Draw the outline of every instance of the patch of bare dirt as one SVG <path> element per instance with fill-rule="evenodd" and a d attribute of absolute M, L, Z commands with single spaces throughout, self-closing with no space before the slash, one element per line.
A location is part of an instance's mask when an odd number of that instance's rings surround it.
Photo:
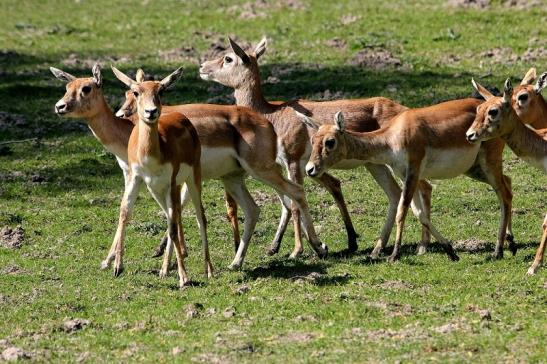
<path fill-rule="evenodd" d="M 63 322 L 62 328 L 65 332 L 69 333 L 74 332 L 81 330 L 87 326 L 91 323 L 90 320 L 77 318 L 75 319 L 68 319 Z"/>
<path fill-rule="evenodd" d="M 28 122 L 23 115 L 15 114 L 7 113 L 9 112 L 0 111 L 0 132 L 8 131 L 14 128 L 25 128 L 28 126 Z"/>
<path fill-rule="evenodd" d="M 9 265 L 2 270 L 2 273 L 5 275 L 18 275 L 25 274 L 25 271 L 18 266 L 16 265 Z"/>
<path fill-rule="evenodd" d="M 401 290 L 412 289 L 413 287 L 412 285 L 403 281 L 399 280 L 395 280 L 393 281 L 386 281 L 379 285 L 380 288 L 394 290 Z"/>
<path fill-rule="evenodd" d="M 326 45 L 333 48 L 338 49 L 345 50 L 347 47 L 347 42 L 343 39 L 336 37 L 325 41 L 325 43 Z"/>
<path fill-rule="evenodd" d="M 352 14 L 344 14 L 340 19 L 341 24 L 344 25 L 348 25 L 357 21 L 361 19 L 361 16 Z"/>
<path fill-rule="evenodd" d="M 400 68 L 404 66 L 401 60 L 393 55 L 389 50 L 382 48 L 366 48 L 356 53 L 352 59 L 350 59 L 349 64 L 357 66 L 364 67 L 377 70 L 381 69 L 390 68 Z"/>
<path fill-rule="evenodd" d="M 525 10 L 530 9 L 541 6 L 545 6 L 545 2 L 541 0 L 507 0 L 502 4 L 507 7 L 513 7 L 521 10 Z"/>
<path fill-rule="evenodd" d="M 184 47 L 175 48 L 170 50 L 160 51 L 158 52 L 161 59 L 162 59 L 168 62 L 174 62 L 185 61 L 190 63 L 194 63 L 199 59 L 199 55 L 197 51 L 194 47 L 188 46 L 182 46 Z"/>
<path fill-rule="evenodd" d="M 213 353 L 203 353 L 198 355 L 191 358 L 192 363 L 193 362 L 201 363 L 216 364 L 226 364 L 231 362 L 226 358 L 225 358 Z"/>
<path fill-rule="evenodd" d="M 433 328 L 433 330 L 437 333 L 444 334 L 448 334 L 457 331 L 467 331 L 471 328 L 465 322 L 461 321 L 455 321 Z"/>
<path fill-rule="evenodd" d="M 31 357 L 30 353 L 27 352 L 20 348 L 13 346 L 3 350 L 2 355 L 3 360 L 10 362 L 14 361 L 18 361 L 24 359 L 30 359 Z"/>
<path fill-rule="evenodd" d="M 323 101 L 336 100 L 338 99 L 349 98 L 349 93 L 338 90 L 338 91 L 333 92 L 328 89 L 325 91 L 311 95 L 310 100 Z"/>
<path fill-rule="evenodd" d="M 493 48 L 481 53 L 480 52 L 481 64 L 483 64 L 485 60 L 492 63 L 509 64 L 513 64 L 519 62 L 533 62 L 542 60 L 547 57 L 547 49 L 544 45 L 539 47 L 531 47 L 527 49 L 521 55 L 515 54 L 511 48 L 503 47 Z"/>
<path fill-rule="evenodd" d="M 460 240 L 453 242 L 453 248 L 458 251 L 463 251 L 473 253 L 475 253 L 487 250 L 491 248 L 491 243 L 486 241 L 472 238 L 473 239 Z"/>
<path fill-rule="evenodd" d="M 188 305 L 187 305 L 185 309 L 187 319 L 188 318 L 194 318 L 199 316 L 204 307 L 201 303 L 193 303 Z"/>
<path fill-rule="evenodd" d="M 491 6 L 491 0 L 448 0 L 447 3 L 448 6 L 460 8 L 464 8 L 485 9 Z"/>
<path fill-rule="evenodd" d="M 89 69 L 93 67 L 97 63 L 102 64 L 100 65 L 108 64 L 129 62 L 131 58 L 124 56 L 119 57 L 115 56 L 111 56 L 92 58 L 86 58 L 76 53 L 70 53 L 66 59 L 61 60 L 62 64 L 68 67 L 75 68 L 82 68 Z"/>
<path fill-rule="evenodd" d="M 242 295 L 249 292 L 251 288 L 246 284 L 242 284 L 244 285 L 241 285 L 234 290 L 234 293 L 238 295 Z"/>
<path fill-rule="evenodd" d="M 281 335 L 276 335 L 271 338 L 271 340 L 281 343 L 306 343 L 311 341 L 316 338 L 317 335 L 315 333 L 303 332 L 293 331 L 295 332 L 291 332 Z"/>
<path fill-rule="evenodd" d="M 366 330 L 366 331 L 361 328 L 353 328 L 345 333 L 347 337 L 354 338 L 365 338 L 371 341 L 388 340 L 396 340 L 398 341 L 403 340 L 407 341 L 412 340 L 422 340 L 428 338 L 429 334 L 415 324 L 411 324 L 397 330 L 387 328 L 389 329 Z"/>
<path fill-rule="evenodd" d="M 258 18 L 263 18 L 267 17 L 269 13 L 273 11 L 286 9 L 295 10 L 302 10 L 307 8 L 307 4 L 300 0 L 279 0 L 275 1 L 269 0 L 257 0 L 231 6 L 227 8 L 228 14 L 235 15 L 240 19 L 245 20 L 250 20 Z"/>
<path fill-rule="evenodd" d="M 235 307 L 231 306 L 229 307 L 227 307 L 223 312 L 223 316 L 226 318 L 230 318 L 235 316 L 236 315 L 236 311 Z"/>
<path fill-rule="evenodd" d="M 4 226 L 0 231 L 0 245 L 7 248 L 12 249 L 19 249 L 23 245 L 24 241 L 24 229 L 19 225 L 18 227 L 12 228 L 8 226 Z"/>

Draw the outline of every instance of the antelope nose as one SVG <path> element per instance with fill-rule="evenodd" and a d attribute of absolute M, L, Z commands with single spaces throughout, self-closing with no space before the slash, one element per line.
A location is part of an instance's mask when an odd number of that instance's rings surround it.
<path fill-rule="evenodd" d="M 316 174 L 315 170 L 315 166 L 313 164 L 309 163 L 306 166 L 306 172 L 308 176 L 314 176 Z"/>
<path fill-rule="evenodd" d="M 155 118 L 153 117 L 157 116 L 158 109 L 156 108 L 153 108 L 149 109 L 145 109 L 145 113 L 147 114 L 149 118 Z"/>
<path fill-rule="evenodd" d="M 466 137 L 467 141 L 472 142 L 476 141 L 477 139 L 477 133 L 473 131 L 470 131 L 466 133 Z"/>
<path fill-rule="evenodd" d="M 63 103 L 57 103 L 55 106 L 55 112 L 58 113 L 62 113 L 66 111 L 66 103 L 62 102 Z"/>

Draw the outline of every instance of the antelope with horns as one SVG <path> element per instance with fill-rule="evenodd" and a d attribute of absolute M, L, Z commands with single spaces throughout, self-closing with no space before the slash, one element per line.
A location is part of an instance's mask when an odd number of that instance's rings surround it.
<path fill-rule="evenodd" d="M 435 228 L 423 210 L 422 196 L 415 196 L 419 181 L 427 178 L 438 179 L 452 178 L 470 171 L 485 173 L 485 178 L 498 191 L 503 191 L 508 194 L 500 196 L 502 214 L 496 250 L 501 249 L 509 221 L 511 208 L 511 193 L 505 189 L 506 182 L 501 169 L 501 155 L 497 146 L 498 140 L 491 141 L 490 147 L 467 143 L 465 132 L 474 120 L 476 108 L 483 100 L 465 99 L 446 102 L 429 107 L 407 110 L 394 117 L 387 125 L 376 131 L 361 133 L 347 130 L 341 113 L 336 113 L 334 125 L 324 124 L 320 126 L 307 116 L 300 115 L 305 124 L 318 130 L 312 140 L 312 151 L 306 170 L 309 175 L 316 176 L 320 175 L 333 166 L 350 158 L 374 163 L 390 165 L 396 174 L 404 180 L 396 218 L 397 229 L 395 245 L 389 261 L 398 260 L 402 238 L 403 228 L 408 209 L 413 197 L 421 224 L 440 242 L 448 255 L 453 261 L 458 259 L 450 244 Z M 382 248 L 378 246 L 374 250 Z"/>
<path fill-rule="evenodd" d="M 511 100 L 513 108 L 522 121 L 535 129 L 547 129 L 547 103 L 541 94 L 540 82 L 534 84 L 537 77 L 535 68 L 530 68 L 518 86 L 514 88 Z"/>
<path fill-rule="evenodd" d="M 167 216 L 169 231 L 168 247 L 160 274 L 161 278 L 168 274 L 169 258 L 172 253 L 171 245 L 174 243 L 179 276 L 179 285 L 182 289 L 188 280 L 183 261 L 182 244 L 184 238 L 180 215 L 181 211 L 180 194 L 181 184 L 185 183 L 196 206 L 196 210 L 204 252 L 206 274 L 212 277 L 212 265 L 210 261 L 206 228 L 206 222 L 201 201 L 201 147 L 196 130 L 186 117 L 179 113 L 161 115 L 160 95 L 181 76 L 183 69 L 179 68 L 161 81 L 136 82 L 112 66 L 115 76 L 131 89 L 137 99 L 137 108 L 138 120 L 129 138 L 128 151 L 129 175 L 121 205 L 118 227 L 114 241 L 116 248 L 115 270 L 119 270 L 122 266 L 123 247 L 125 227 L 131 213 L 141 185 L 143 181 L 152 195 Z"/>
<path fill-rule="evenodd" d="M 236 269 L 241 266 L 253 230 L 258 218 L 258 208 L 246 188 L 244 182 L 245 175 L 250 174 L 256 176 L 258 172 L 263 175 L 268 165 L 278 168 L 272 161 L 273 155 L 263 152 L 276 144 L 276 136 L 270 123 L 256 113 L 247 108 L 232 106 L 200 104 L 185 104 L 173 106 L 163 106 L 162 113 L 179 112 L 187 116 L 196 128 L 202 145 L 202 174 L 204 179 L 215 178 L 226 179 L 228 175 L 231 180 L 228 186 L 232 194 L 236 197 L 243 195 L 246 199 L 243 204 L 238 201 L 245 211 L 245 223 L 244 236 L 240 246 L 242 247 L 231 266 Z M 136 117 L 136 99 L 131 91 L 127 91 L 125 101 L 117 114 L 133 119 Z M 144 73 L 140 69 L 137 73 L 137 80 L 144 78 Z M 265 181 L 270 185 L 278 183 L 270 177 Z M 183 192 L 183 205 L 187 196 Z M 237 184 L 233 183 L 236 177 Z M 265 162 L 264 166 L 259 163 Z"/>
<path fill-rule="evenodd" d="M 232 51 L 217 59 L 204 62 L 200 68 L 201 79 L 217 82 L 235 89 L 236 104 L 248 107 L 260 113 L 273 124 L 279 139 L 280 158 L 287 169 L 290 179 L 301 185 L 305 175 L 304 166 L 309 157 L 311 148 L 310 137 L 315 132 L 302 124 L 295 111 L 311 115 L 322 123 L 330 123 L 336 111 L 342 110 L 348 119 L 348 128 L 357 131 L 369 131 L 377 129 L 393 116 L 407 108 L 387 98 L 379 97 L 369 99 L 320 102 L 301 100 L 286 102 L 268 102 L 263 95 L 257 60 L 266 52 L 267 41 L 264 37 L 251 53 L 246 53 L 233 40 L 229 39 Z M 394 223 L 398 199 L 401 191 L 388 168 L 384 166 L 366 163 L 365 166 L 389 198 L 389 212 L 378 242 L 382 246 L 387 243 Z M 343 197 L 339 180 L 326 173 L 312 178 L 328 190 L 334 198 L 342 215 L 348 236 L 348 251 L 357 251 L 356 234 Z M 269 253 L 273 254 L 278 252 L 290 214 L 289 210 L 283 209 L 282 216 Z M 298 222 L 298 217 L 293 208 L 295 232 L 295 247 L 291 255 L 292 257 L 300 255 L 302 251 Z M 429 214 L 431 186 L 425 181 L 420 183 L 420 189 L 425 198 L 426 214 Z M 344 164 L 338 165 L 340 169 L 353 168 L 364 164 L 360 160 L 347 160 Z M 423 253 L 429 241 L 429 234 L 425 228 L 422 234 L 422 243 L 418 252 Z"/>
<path fill-rule="evenodd" d="M 475 143 L 499 137 L 503 138 L 516 155 L 533 166 L 542 170 L 547 173 L 547 129 L 533 130 L 525 126 L 518 114 L 518 108 L 513 107 L 515 93 L 512 89 L 511 83 L 508 78 L 505 83 L 504 94 L 501 98 L 494 96 L 482 86 L 473 80 L 473 87 L 486 99 L 485 103 L 479 106 L 475 120 L 467 132 L 467 138 L 470 142 Z M 541 265 L 547 244 L 547 213 L 543 222 L 543 234 L 534 260 L 527 273 L 532 276 Z M 547 73 L 543 73 L 531 90 L 538 95 L 547 85 Z"/>

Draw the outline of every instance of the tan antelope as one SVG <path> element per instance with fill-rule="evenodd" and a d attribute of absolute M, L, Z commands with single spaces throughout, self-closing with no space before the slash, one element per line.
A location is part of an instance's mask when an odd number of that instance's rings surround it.
<path fill-rule="evenodd" d="M 547 129 L 547 103 L 541 94 L 541 89 L 538 89 L 538 84 L 533 84 L 536 80 L 536 69 L 531 67 L 518 86 L 514 88 L 511 101 L 514 109 L 517 114 L 524 123 L 528 124 L 535 129 Z"/>
<path fill-rule="evenodd" d="M 206 274 L 212 277 L 212 265 L 210 261 L 206 228 L 206 222 L 201 201 L 201 147 L 196 130 L 187 118 L 179 113 L 161 115 L 160 94 L 170 87 L 182 74 L 183 69 L 179 68 L 161 81 L 136 82 L 112 66 L 112 68 L 117 78 L 131 88 L 137 100 L 138 121 L 131 133 L 128 145 L 128 159 L 129 169 L 128 178 L 121 204 L 118 227 L 114 241 L 116 248 L 115 270 L 119 271 L 122 267 L 123 248 L 125 227 L 137 198 L 140 185 L 144 182 L 148 189 L 167 217 L 169 234 L 168 250 L 164 256 L 164 263 L 160 272 L 160 277 L 165 277 L 168 272 L 172 244 L 174 244 L 179 276 L 179 284 L 181 288 L 187 283 L 188 277 L 183 263 L 182 244 L 184 240 L 182 225 L 180 221 L 181 206 L 180 195 L 181 186 L 185 182 L 196 208 L 196 214 L 198 218 L 204 253 Z"/>
<path fill-rule="evenodd" d="M 533 166 L 542 170 L 547 173 L 547 129 L 534 130 L 525 126 L 512 104 L 516 92 L 512 90 L 510 81 L 508 78 L 505 84 L 503 97 L 496 97 L 478 83 L 472 81 L 474 88 L 486 99 L 485 103 L 479 106 L 475 120 L 467 132 L 467 138 L 471 143 L 476 143 L 493 138 L 503 138 L 516 155 Z M 542 264 L 544 254 L 547 244 L 547 213 L 543 222 L 543 234 L 534 260 L 527 273 L 532 276 Z M 537 95 L 547 86 L 547 73 L 543 73 L 531 91 Z"/>
<path fill-rule="evenodd" d="M 249 241 L 258 218 L 259 210 L 245 186 L 245 175 L 249 174 L 271 186 L 279 193 L 302 202 L 303 189 L 286 180 L 280 172 L 276 160 L 276 134 L 270 123 L 256 113 L 246 108 L 231 106 L 201 104 L 190 106 L 185 112 L 190 115 L 192 121 L 198 120 L 204 127 L 197 127 L 198 133 L 204 131 L 210 134 L 210 140 L 202 142 L 202 173 L 209 171 L 217 173 L 224 186 L 243 209 L 245 214 L 245 225 L 242 240 L 231 266 L 236 269 L 242 265 Z M 94 78 L 77 78 L 63 71 L 52 68 L 53 75 L 67 83 L 67 91 L 64 96 L 56 105 L 56 112 L 63 116 L 85 119 L 96 137 L 115 155 L 125 176 L 128 170 L 127 148 L 129 137 L 133 128 L 133 123 L 126 119 L 116 117 L 103 97 L 100 69 L 98 65 L 93 68 Z M 326 255 L 326 246 L 321 244 L 316 235 L 305 202 L 302 206 L 309 221 L 306 227 L 313 240 L 314 249 L 321 257 Z M 114 258 L 116 246 L 113 244 L 107 257 L 102 263 L 102 269 L 108 268 Z M 219 146 L 225 149 L 229 154 L 215 152 L 215 148 L 208 150 L 208 146 Z"/>
<path fill-rule="evenodd" d="M 232 51 L 217 59 L 205 62 L 200 66 L 200 75 L 202 79 L 217 82 L 235 89 L 236 104 L 248 107 L 260 113 L 273 124 L 279 139 L 280 157 L 292 181 L 302 185 L 305 174 L 304 166 L 309 157 L 311 149 L 310 138 L 314 131 L 305 127 L 295 113 L 295 110 L 312 116 L 322 123 L 331 123 L 335 112 L 342 109 L 346 116 L 349 129 L 362 132 L 375 130 L 392 117 L 407 108 L 387 98 L 379 97 L 369 99 L 320 102 L 301 100 L 285 102 L 268 102 L 263 95 L 257 60 L 266 52 L 267 41 L 264 37 L 251 53 L 247 53 L 231 39 L 229 39 Z M 389 212 L 378 241 L 382 245 L 387 244 L 394 222 L 397 205 L 401 190 L 387 167 L 373 164 L 364 164 L 389 198 Z M 339 180 L 326 172 L 313 179 L 328 190 L 334 198 L 343 218 L 348 236 L 348 251 L 357 251 L 356 234 L 343 197 Z M 282 237 L 290 217 L 290 210 L 283 209 L 279 226 L 269 252 L 273 254 L 278 252 Z M 299 231 L 298 216 L 293 207 L 295 234 L 295 246 L 291 256 L 295 257 L 302 253 L 302 245 Z M 425 181 L 420 184 L 420 189 L 425 197 L 426 213 L 429 214 L 429 196 L 432 187 Z M 352 168 L 363 165 L 362 161 L 348 160 L 336 167 L 342 169 Z M 423 253 L 429 241 L 429 234 L 424 228 L 419 252 Z"/>
<path fill-rule="evenodd" d="M 472 99 L 465 99 L 445 102 L 430 107 L 411 109 L 401 112 L 379 130 L 361 133 L 346 129 L 342 113 L 335 114 L 335 123 L 319 125 L 305 115 L 299 115 L 306 124 L 317 131 L 312 140 L 312 151 L 306 170 L 309 175 L 318 176 L 330 168 L 348 159 L 357 159 L 372 163 L 389 165 L 404 182 L 396 217 L 397 229 L 395 247 L 388 261 L 393 261 L 399 258 L 404 223 L 408 209 L 413 197 L 421 224 L 439 241 L 452 261 L 458 259 L 449 242 L 435 228 L 423 210 L 422 196 L 415 196 L 419 181 L 425 179 L 449 179 L 469 172 L 485 174 L 484 178 L 498 191 L 503 191 L 500 197 L 502 213 L 495 255 L 502 251 L 504 239 L 510 221 L 511 201 L 511 192 L 506 187 L 506 182 L 501 169 L 501 154 L 497 146 L 499 140 L 493 140 L 494 144 L 472 144 L 466 141 L 465 132 L 475 118 L 475 110 L 482 100 Z M 377 245 L 374 251 L 381 250 L 382 246 Z"/>
<path fill-rule="evenodd" d="M 251 53 L 246 53 L 234 42 L 230 40 L 232 50 L 223 57 L 202 64 L 200 71 L 202 79 L 213 80 L 235 89 L 236 104 L 250 107 L 267 117 L 274 125 L 283 145 L 291 146 L 290 151 L 294 154 L 286 153 L 294 162 L 299 160 L 302 167 L 306 163 L 311 151 L 309 137 L 315 133 L 314 129 L 303 130 L 303 126 L 298 125 L 301 121 L 293 111 L 297 111 L 313 117 L 317 124 L 332 124 L 333 117 L 338 110 L 342 111 L 346 120 L 346 129 L 355 132 L 366 132 L 376 130 L 388 124 L 392 117 L 408 108 L 388 99 L 380 97 L 356 100 L 344 100 L 321 102 L 301 100 L 283 103 L 266 101 L 262 91 L 257 59 L 267 50 L 265 37 Z M 502 163 L 503 141 L 497 140 L 484 145 L 475 162 L 465 174 L 469 177 L 493 186 L 502 206 L 502 217 L 508 214 L 507 235 L 505 230 L 499 232 L 498 244 L 493 255 L 500 259 L 503 255 L 503 243 L 506 236 L 511 250 L 514 254 L 517 247 L 513 240 L 510 220 L 512 195 L 511 191 L 510 178 L 502 174 Z M 340 169 L 352 168 L 364 164 L 386 193 L 390 203 L 386 220 L 380 237 L 372 256 L 376 258 L 382 247 L 386 245 L 394 222 L 401 194 L 401 190 L 393 178 L 387 167 L 352 158 L 348 158 L 330 167 Z M 425 181 L 419 181 L 419 188 L 423 213 L 430 217 L 431 186 Z M 429 240 L 429 232 L 423 227 L 422 232 L 422 242 L 418 250 L 422 254 Z M 495 181 L 494 176 L 501 175 L 502 182 Z M 273 250 L 279 247 L 278 241 L 274 240 Z M 321 174 L 318 179 L 322 180 L 326 174 Z M 302 147 L 294 148 L 295 143 Z"/>

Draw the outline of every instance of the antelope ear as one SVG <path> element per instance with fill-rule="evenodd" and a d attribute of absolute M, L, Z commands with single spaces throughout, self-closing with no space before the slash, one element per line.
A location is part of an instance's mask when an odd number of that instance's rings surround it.
<path fill-rule="evenodd" d="M 338 111 L 334 116 L 334 123 L 337 130 L 343 132 L 345 129 L 345 121 L 343 115 L 341 111 Z"/>
<path fill-rule="evenodd" d="M 255 55 L 257 59 L 261 57 L 265 52 L 267 47 L 267 39 L 268 38 L 264 37 L 262 39 L 257 45 L 254 50 Z"/>
<path fill-rule="evenodd" d="M 312 119 L 304 114 L 297 111 L 295 111 L 296 114 L 304 124 L 312 129 L 317 130 L 319 129 L 319 125 Z"/>
<path fill-rule="evenodd" d="M 540 94 L 544 87 L 545 88 L 547 85 L 547 72 L 544 72 L 539 78 L 535 86 L 534 87 L 534 91 L 537 93 L 535 94 Z"/>
<path fill-rule="evenodd" d="M 532 67 L 527 72 L 521 82 L 520 85 L 529 85 L 533 83 L 535 81 L 536 77 L 536 69 Z"/>
<path fill-rule="evenodd" d="M 111 66 L 111 68 L 115 76 L 123 83 L 130 88 L 133 84 L 137 83 L 137 82 L 133 80 L 128 76 L 123 73 L 113 66 Z"/>
<path fill-rule="evenodd" d="M 92 69 L 93 77 L 97 86 L 100 87 L 102 86 L 102 78 L 100 65 L 97 62 L 93 67 Z"/>
<path fill-rule="evenodd" d="M 140 83 L 144 81 L 145 81 L 145 76 L 144 72 L 140 67 L 137 71 L 136 76 L 136 80 L 139 84 Z"/>
<path fill-rule="evenodd" d="M 472 78 L 472 82 L 471 80 L 473 86 L 476 90 L 485 100 L 489 100 L 491 98 L 495 96 L 486 89 L 486 88 L 479 84 Z"/>
<path fill-rule="evenodd" d="M 234 40 L 229 37 L 228 40 L 229 38 L 230 45 L 233 51 L 245 64 L 249 63 L 250 60 L 249 57 L 245 52 Z"/>
<path fill-rule="evenodd" d="M 511 83 L 510 78 L 507 78 L 505 82 L 504 87 L 503 102 L 506 103 L 510 104 L 513 92 L 513 88 Z"/>
<path fill-rule="evenodd" d="M 161 81 L 160 82 L 161 87 L 159 89 L 164 90 L 168 88 L 174 84 L 181 77 L 183 73 L 182 67 L 180 67 L 166 77 Z"/>
<path fill-rule="evenodd" d="M 54 76 L 61 81 L 70 82 L 77 78 L 76 77 L 68 73 L 56 68 L 52 67 L 50 67 L 50 70 Z"/>

